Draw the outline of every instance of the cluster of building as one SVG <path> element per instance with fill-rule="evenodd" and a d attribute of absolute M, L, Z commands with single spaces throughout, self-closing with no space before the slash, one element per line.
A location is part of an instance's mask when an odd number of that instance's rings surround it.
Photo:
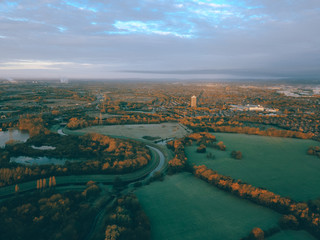
<path fill-rule="evenodd" d="M 249 104 L 245 105 L 231 105 L 230 104 L 231 110 L 236 111 L 249 111 L 264 112 L 275 113 L 279 111 L 280 110 L 276 109 L 266 108 L 260 105 L 254 105 Z M 197 97 L 193 95 L 191 98 L 191 108 L 193 108 L 197 107 Z"/>
<path fill-rule="evenodd" d="M 266 108 L 260 105 L 252 105 L 248 104 L 246 105 L 230 105 L 231 109 L 231 110 L 238 111 L 254 111 L 269 112 L 274 113 L 280 111 L 277 109 Z"/>

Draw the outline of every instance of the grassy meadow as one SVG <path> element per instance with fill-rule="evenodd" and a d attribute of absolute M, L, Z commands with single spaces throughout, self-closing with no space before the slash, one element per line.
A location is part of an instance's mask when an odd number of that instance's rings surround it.
<path fill-rule="evenodd" d="M 247 235 L 255 227 L 259 227 L 265 230 L 276 226 L 281 215 L 273 211 L 254 204 L 248 201 L 237 198 L 208 184 L 188 173 L 183 173 L 172 176 L 167 176 L 163 182 L 156 182 L 138 189 L 136 193 L 143 208 L 150 219 L 152 230 L 152 237 L 154 240 L 205 239 L 224 239 L 239 239 Z"/>
<path fill-rule="evenodd" d="M 83 133 L 90 133 L 95 132 L 100 133 L 105 135 L 120 136 L 124 137 L 140 139 L 145 136 L 153 137 L 158 138 L 170 138 L 175 137 L 179 138 L 184 137 L 187 133 L 187 131 L 177 123 L 163 123 L 159 124 L 135 124 L 117 125 L 95 126 L 90 127 L 82 129 L 76 130 L 76 132 Z"/>
<path fill-rule="evenodd" d="M 305 231 L 301 231 L 285 230 L 287 231 L 282 231 L 266 239 L 269 240 L 302 240 L 315 239 L 314 237 L 307 232 Z"/>
<path fill-rule="evenodd" d="M 304 201 L 320 197 L 320 189 L 318 184 L 320 181 L 320 159 L 314 156 L 307 155 L 306 152 L 309 146 L 320 146 L 320 143 L 316 141 L 287 138 L 268 137 L 242 134 L 218 133 L 214 133 L 218 141 L 223 141 L 227 148 L 226 152 L 207 147 L 207 153 L 201 154 L 196 152 L 197 145 L 186 147 L 186 154 L 190 163 L 197 165 L 204 165 L 222 174 L 230 176 L 236 179 L 240 179 L 249 183 L 255 186 L 268 188 L 267 189 L 283 196 L 288 196 L 298 201 Z M 242 152 L 243 156 L 242 160 L 236 160 L 230 157 L 231 150 L 238 150 Z M 205 156 L 210 152 L 215 155 L 215 159 L 209 159 Z"/>

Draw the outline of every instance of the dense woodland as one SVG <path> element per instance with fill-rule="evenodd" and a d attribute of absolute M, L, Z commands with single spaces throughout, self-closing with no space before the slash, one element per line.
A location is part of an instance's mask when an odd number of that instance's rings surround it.
<path fill-rule="evenodd" d="M 147 165 L 151 158 L 149 150 L 144 146 L 138 142 L 121 140 L 98 134 L 88 134 L 84 136 L 63 136 L 53 133 L 48 134 L 40 134 L 29 139 L 26 143 L 22 143 L 11 145 L 6 145 L 5 149 L 0 149 L 1 158 L 0 179 L 0 186 L 4 186 L 14 184 L 25 181 L 51 176 L 78 174 L 115 173 L 127 173 Z M 71 159 L 63 165 L 43 165 L 27 166 L 8 162 L 12 156 L 23 156 L 38 157 L 42 156 Z M 56 148 L 53 150 L 42 150 L 34 149 L 30 146 L 51 146 Z M 72 161 L 72 159 L 80 159 L 80 161 Z"/>
<path fill-rule="evenodd" d="M 90 196 L 96 195 L 99 190 L 97 186 L 93 190 L 93 186 L 91 183 L 87 189 L 82 192 L 72 191 L 61 193 L 57 193 L 53 191 L 40 191 L 13 198 L 0 203 L 0 212 L 1 216 L 0 221 L 0 238 L 9 240 L 26 239 L 42 240 L 45 239 L 51 240 L 66 239 L 75 239 L 73 240 L 83 239 L 88 234 L 93 220 L 97 212 L 93 205 L 88 200 Z"/>
<path fill-rule="evenodd" d="M 26 131 L 28 131 L 30 135 L 31 136 L 35 136 L 41 134 L 49 134 L 50 131 L 47 129 L 45 125 L 47 125 L 41 116 L 30 115 L 26 115 L 28 116 L 19 119 L 18 126 L 19 130 Z"/>
<path fill-rule="evenodd" d="M 195 142 L 198 146 L 199 144 L 198 153 L 201 146 L 201 149 L 205 149 L 207 146 L 216 148 L 220 150 L 225 150 L 226 146 L 221 141 L 217 143 L 216 142 L 216 137 L 211 134 L 207 132 L 200 132 L 198 133 L 193 133 L 181 139 L 173 140 L 175 141 L 170 141 L 167 143 L 167 147 L 173 151 L 175 155 L 173 159 L 169 161 L 169 173 L 174 173 L 182 171 L 191 171 L 190 167 L 187 162 L 187 158 L 184 150 L 185 146 L 191 145 Z M 204 152 L 206 151 L 202 150 L 199 152 Z"/>
<path fill-rule="evenodd" d="M 151 231 L 150 223 L 148 218 L 141 207 L 138 200 L 136 196 L 131 194 L 119 198 L 113 203 L 112 210 L 108 214 L 106 220 L 105 240 L 147 240 L 151 239 Z"/>

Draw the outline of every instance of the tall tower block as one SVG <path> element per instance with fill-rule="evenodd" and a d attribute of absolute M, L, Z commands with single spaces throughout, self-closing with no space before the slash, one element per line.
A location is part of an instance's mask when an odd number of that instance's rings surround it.
<path fill-rule="evenodd" d="M 191 98 L 191 107 L 197 107 L 197 100 L 196 96 L 193 95 Z"/>

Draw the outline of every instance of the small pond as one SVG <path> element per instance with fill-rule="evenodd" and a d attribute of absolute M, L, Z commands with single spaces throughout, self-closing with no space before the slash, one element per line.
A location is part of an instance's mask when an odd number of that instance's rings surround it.
<path fill-rule="evenodd" d="M 40 150 L 55 150 L 56 148 L 57 147 L 47 146 L 42 146 L 38 147 L 33 145 L 31 146 L 33 149 Z"/>
<path fill-rule="evenodd" d="M 32 157 L 20 156 L 18 157 L 12 157 L 10 158 L 10 162 L 13 162 L 22 164 L 30 166 L 31 165 L 46 165 L 50 164 L 57 165 L 63 165 L 68 161 L 79 161 L 79 160 L 61 159 L 56 158 L 40 157 Z"/>

